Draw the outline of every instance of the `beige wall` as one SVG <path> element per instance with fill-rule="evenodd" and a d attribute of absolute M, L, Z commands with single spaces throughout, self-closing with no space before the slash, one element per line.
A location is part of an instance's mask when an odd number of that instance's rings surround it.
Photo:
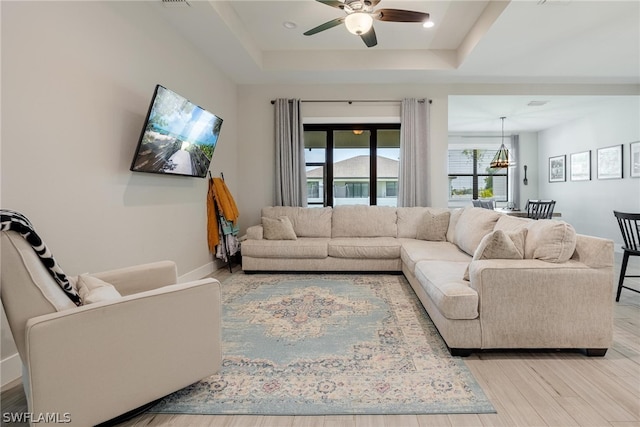
<path fill-rule="evenodd" d="M 164 176 L 129 172 L 129 167 L 155 84 L 163 84 L 223 118 L 224 122 L 212 166 L 214 173 L 224 172 L 232 191 L 236 191 L 240 175 L 236 169 L 237 151 L 236 86 L 172 31 L 155 14 L 153 7 L 162 7 L 158 2 L 15 2 L 1 1 L 1 50 L 2 56 L 1 207 L 20 211 L 29 217 L 66 272 L 73 275 L 163 259 L 171 259 L 177 262 L 180 275 L 207 274 L 213 267 L 206 240 L 206 206 L 207 180 L 198 178 Z M 2 360 L 14 353 L 3 319 L 2 340 Z"/>
<path fill-rule="evenodd" d="M 20 211 L 29 217 L 59 259 L 62 266 L 71 273 L 94 271 L 165 258 L 175 259 L 182 275 L 211 261 L 206 245 L 205 206 L 207 183 L 206 179 L 131 173 L 129 167 L 155 84 L 160 83 L 222 117 L 224 122 L 211 169 L 215 172 L 224 170 L 232 188 L 236 185 L 236 86 L 166 28 L 154 14 L 153 6 L 146 2 L 2 2 L 2 207 Z"/>

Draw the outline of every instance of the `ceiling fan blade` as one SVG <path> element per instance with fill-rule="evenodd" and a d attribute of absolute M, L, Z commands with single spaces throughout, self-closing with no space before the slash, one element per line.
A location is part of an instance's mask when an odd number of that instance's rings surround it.
<path fill-rule="evenodd" d="M 331 7 L 343 9 L 345 5 L 343 2 L 336 0 L 316 0 L 316 1 Z M 379 1 L 381 0 L 377 0 Z"/>
<path fill-rule="evenodd" d="M 368 47 L 372 47 L 377 45 L 377 39 L 375 31 L 373 27 L 371 27 L 371 28 L 367 33 L 363 34 L 360 35 L 361 38 L 367 46 Z"/>
<path fill-rule="evenodd" d="M 309 36 L 331 28 L 341 24 L 344 20 L 345 19 L 344 17 L 340 17 L 324 23 L 304 33 L 305 36 Z"/>
<path fill-rule="evenodd" d="M 414 11 L 395 9 L 380 9 L 372 16 L 376 19 L 381 21 L 404 22 L 423 22 L 429 19 L 429 14 L 427 13 Z"/>

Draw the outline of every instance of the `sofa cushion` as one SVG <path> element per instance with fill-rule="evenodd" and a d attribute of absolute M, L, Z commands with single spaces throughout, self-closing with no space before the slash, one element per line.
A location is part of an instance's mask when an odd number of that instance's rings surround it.
<path fill-rule="evenodd" d="M 547 262 L 562 263 L 568 261 L 574 253 L 576 246 L 576 233 L 574 228 L 569 224 L 563 221 L 545 219 L 530 222 L 527 227 L 527 236 L 525 242 L 525 258 L 539 259 Z"/>
<path fill-rule="evenodd" d="M 328 246 L 328 253 L 330 257 L 345 258 L 389 259 L 399 258 L 401 245 L 397 239 L 386 237 L 379 237 L 375 238 L 339 238 L 330 240 Z"/>
<path fill-rule="evenodd" d="M 417 239 L 432 241 L 446 241 L 446 234 L 448 229 L 450 214 L 448 210 L 444 212 L 437 213 L 431 212 L 426 212 L 423 216 L 422 220 L 417 229 Z"/>
<path fill-rule="evenodd" d="M 296 240 L 297 236 L 293 228 L 293 226 L 290 220 L 287 216 L 281 216 L 277 218 L 262 217 L 263 234 L 265 239 L 272 240 Z"/>
<path fill-rule="evenodd" d="M 297 237 L 331 237 L 332 207 L 314 208 L 293 207 L 283 206 L 273 206 L 262 208 L 262 217 L 275 218 L 282 216 L 287 216 L 291 222 L 294 230 Z"/>
<path fill-rule="evenodd" d="M 333 208 L 331 237 L 335 238 L 344 237 L 397 237 L 397 219 L 396 208 L 383 206 L 353 205 L 341 205 Z"/>
<path fill-rule="evenodd" d="M 401 255 L 402 262 L 406 265 L 410 272 L 414 272 L 416 263 L 423 260 L 434 260 L 453 261 L 469 263 L 472 257 L 459 249 L 456 245 L 448 242 L 440 242 L 426 241 L 411 239 L 401 239 L 402 242 Z"/>
<path fill-rule="evenodd" d="M 264 231 L 262 225 L 262 224 L 258 225 L 254 225 L 247 228 L 246 233 L 246 239 L 261 240 L 264 238 Z"/>
<path fill-rule="evenodd" d="M 471 255 L 474 253 L 482 239 L 493 230 L 496 223 L 501 216 L 498 212 L 482 208 L 469 207 L 463 209 L 455 227 L 454 240 L 453 242 L 462 250 Z"/>
<path fill-rule="evenodd" d="M 121 295 L 112 284 L 107 283 L 100 279 L 87 274 L 83 274 L 77 277 L 76 285 L 80 296 L 84 305 L 88 304 L 117 299 L 121 297 Z"/>
<path fill-rule="evenodd" d="M 242 242 L 242 255 L 247 256 L 261 258 L 326 258 L 328 255 L 328 238 L 299 238 L 296 240 L 246 240 Z"/>
<path fill-rule="evenodd" d="M 457 225 L 459 219 L 464 209 L 462 208 L 451 210 L 450 214 L 449 225 L 447 232 L 447 241 L 453 243 L 455 239 L 455 229 Z"/>
<path fill-rule="evenodd" d="M 435 215 L 444 212 L 450 212 L 450 210 L 446 208 L 420 207 L 397 207 L 397 237 L 402 238 L 417 238 L 417 231 L 424 218 L 426 213 L 431 213 Z"/>
<path fill-rule="evenodd" d="M 415 276 L 424 290 L 443 316 L 449 319 L 474 319 L 478 317 L 478 293 L 469 286 L 469 282 L 462 280 L 463 273 L 468 264 L 467 262 L 438 261 L 425 261 L 417 262 L 415 269 Z"/>
<path fill-rule="evenodd" d="M 513 231 L 519 230 L 527 227 L 534 220 L 526 218 L 512 216 L 502 214 L 498 220 L 495 225 L 494 230 Z"/>

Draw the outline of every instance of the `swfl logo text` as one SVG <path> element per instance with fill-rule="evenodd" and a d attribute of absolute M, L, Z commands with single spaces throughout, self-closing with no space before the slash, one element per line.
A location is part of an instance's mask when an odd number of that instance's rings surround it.
<path fill-rule="evenodd" d="M 71 417 L 70 413 L 57 413 L 59 412 L 43 413 L 17 412 L 13 413 L 7 412 L 2 414 L 2 421 L 6 423 L 55 423 L 65 424 L 71 422 Z"/>

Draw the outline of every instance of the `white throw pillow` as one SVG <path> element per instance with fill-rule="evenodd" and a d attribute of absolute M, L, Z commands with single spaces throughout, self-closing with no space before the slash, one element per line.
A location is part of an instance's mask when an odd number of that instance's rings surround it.
<path fill-rule="evenodd" d="M 121 295 L 114 286 L 88 274 L 83 274 L 78 276 L 77 283 L 78 292 L 84 305 L 104 301 L 112 300 L 120 298 Z"/>
<path fill-rule="evenodd" d="M 297 240 L 297 237 L 290 219 L 286 216 L 280 216 L 277 218 L 262 217 L 262 222 L 264 238 L 270 240 Z"/>

